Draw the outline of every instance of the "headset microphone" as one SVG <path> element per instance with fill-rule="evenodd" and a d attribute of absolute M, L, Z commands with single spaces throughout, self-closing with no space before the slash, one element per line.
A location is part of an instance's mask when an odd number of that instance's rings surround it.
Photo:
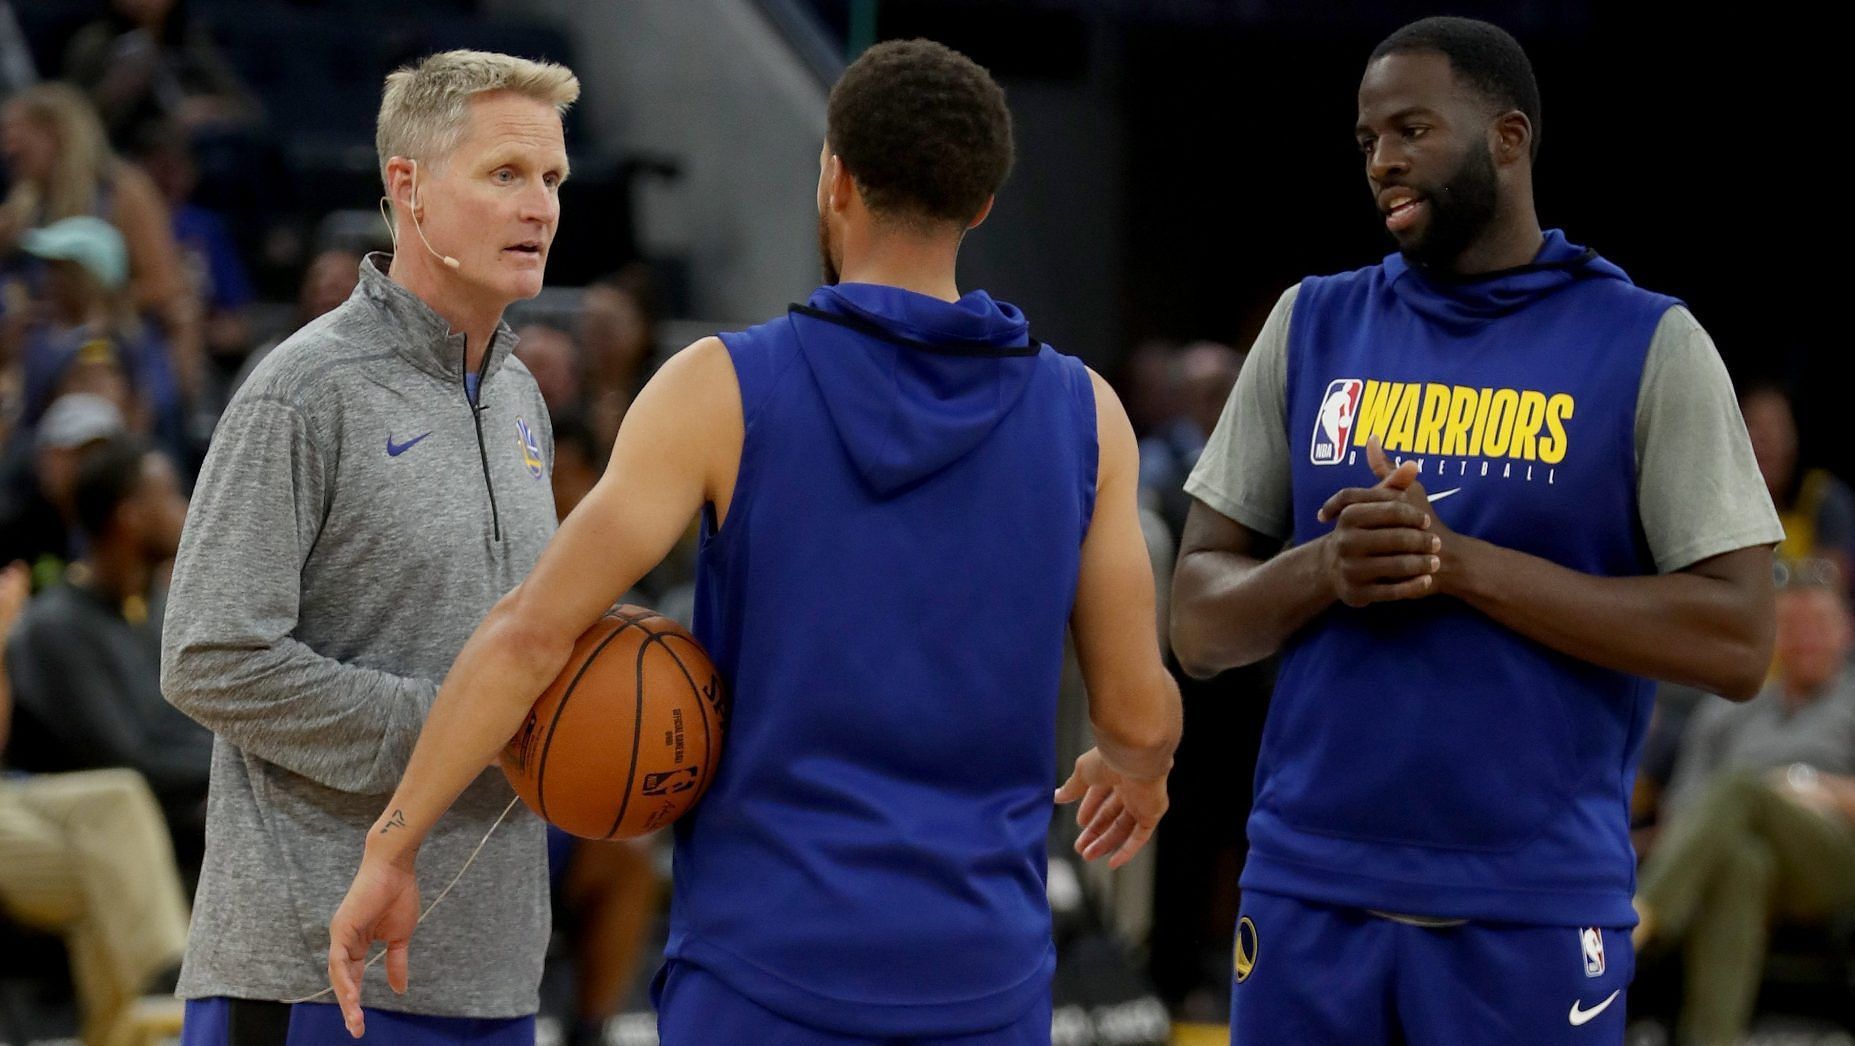
<path fill-rule="evenodd" d="M 417 213 L 416 190 L 417 162 L 409 159 L 408 163 L 412 166 L 412 183 L 408 201 L 409 215 L 422 243 L 430 253 L 453 271 L 458 271 L 461 267 L 459 260 L 452 256 L 441 254 L 432 247 L 422 228 Z M 386 213 L 387 198 L 382 196 L 381 203 L 382 218 L 386 221 L 397 252 L 397 233 Z"/>

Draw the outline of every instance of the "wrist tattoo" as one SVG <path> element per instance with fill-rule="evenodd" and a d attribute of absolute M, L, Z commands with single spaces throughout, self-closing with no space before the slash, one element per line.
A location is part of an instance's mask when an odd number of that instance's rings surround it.
<path fill-rule="evenodd" d="M 406 821 L 402 810 L 395 809 L 380 830 L 379 834 L 386 834 L 395 828 L 406 828 Z"/>

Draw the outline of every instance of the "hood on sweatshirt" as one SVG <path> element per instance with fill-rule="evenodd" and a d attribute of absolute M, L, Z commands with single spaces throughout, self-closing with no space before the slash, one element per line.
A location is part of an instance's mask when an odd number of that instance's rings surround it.
<path fill-rule="evenodd" d="M 953 303 L 891 286 L 850 283 L 818 288 L 805 306 L 792 306 L 790 316 L 804 359 L 821 392 L 836 431 L 862 477 L 879 497 L 888 497 L 943 470 L 979 446 L 1019 401 L 1035 370 L 1042 346 L 1029 336 L 1027 321 L 1018 309 L 975 289 Z"/>
<path fill-rule="evenodd" d="M 1622 269 L 1599 256 L 1595 250 L 1570 243 L 1560 229 L 1546 230 L 1543 245 L 1533 261 L 1527 265 L 1469 277 L 1454 277 L 1411 265 L 1401 254 L 1392 254 L 1384 260 L 1385 275 L 1398 299 L 1423 317 L 1452 331 L 1464 331 L 1512 312 L 1581 280 L 1610 279 L 1631 282 Z"/>

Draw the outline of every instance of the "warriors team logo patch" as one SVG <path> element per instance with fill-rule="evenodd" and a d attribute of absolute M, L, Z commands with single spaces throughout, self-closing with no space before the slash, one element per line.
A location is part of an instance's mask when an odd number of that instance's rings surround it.
<path fill-rule="evenodd" d="M 1236 982 L 1243 983 L 1254 969 L 1258 951 L 1258 937 L 1255 925 L 1247 915 L 1239 919 L 1235 939 L 1233 960 Z"/>
<path fill-rule="evenodd" d="M 1606 968 L 1604 947 L 1601 928 L 1588 927 L 1580 930 L 1580 935 L 1585 973 L 1587 977 L 1594 978 L 1602 976 Z"/>
<path fill-rule="evenodd" d="M 540 478 L 544 472 L 544 464 L 539 446 L 533 431 L 522 418 L 518 417 L 515 422 L 524 463 L 533 477 Z"/>
<path fill-rule="evenodd" d="M 1312 438 L 1310 457 L 1314 465 L 1334 465 L 1343 462 L 1352 435 L 1363 383 L 1360 379 L 1342 378 L 1330 382 L 1321 402 Z"/>

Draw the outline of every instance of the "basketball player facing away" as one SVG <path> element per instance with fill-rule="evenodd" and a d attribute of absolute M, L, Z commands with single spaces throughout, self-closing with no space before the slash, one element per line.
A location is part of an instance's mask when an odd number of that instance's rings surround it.
<path fill-rule="evenodd" d="M 1708 337 L 1679 302 L 1635 288 L 1620 269 L 1536 222 L 1531 186 L 1540 107 L 1529 60 L 1510 35 L 1487 23 L 1439 17 L 1403 27 L 1374 50 L 1359 88 L 1357 133 L 1369 183 L 1401 252 L 1357 272 L 1308 279 L 1281 297 L 1187 488 L 1196 498 L 1181 545 L 1172 612 L 1174 649 L 1195 675 L 1283 654 L 1260 754 L 1237 943 L 1231 1041 L 1246 1044 L 1622 1043 L 1634 864 L 1625 809 L 1651 705 L 1650 677 L 1680 681 L 1740 700 L 1757 690 L 1771 651 L 1770 545 L 1781 537 L 1723 367 Z"/>
<path fill-rule="evenodd" d="M 530 576 L 493 609 L 449 672 L 400 787 L 367 838 L 365 859 L 330 929 L 329 975 L 355 1032 L 361 1031 L 359 972 L 371 940 L 385 940 L 393 983 L 403 986 L 419 898 L 412 871 L 421 841 L 461 789 L 517 730 L 535 698 L 565 665 L 574 640 L 663 555 L 698 512 L 702 531 L 695 630 L 733 691 L 727 747 L 707 797 L 678 826 L 671 933 L 656 990 L 664 1043 L 957 1043 L 963 1046 L 1049 1042 L 1054 957 L 1043 881 L 1064 628 L 1073 625 L 1097 739 L 1057 797 L 1082 801 L 1080 852 L 1121 865 L 1145 844 L 1166 807 L 1165 781 L 1181 725 L 1178 698 L 1150 629 L 1155 588 L 1136 514 L 1136 444 L 1122 406 L 1097 375 L 1032 338 L 1019 310 L 954 282 L 961 237 L 985 218 L 1012 162 L 1011 127 L 1002 92 L 982 68 L 942 45 L 917 40 L 874 46 L 847 70 L 831 94 L 817 200 L 827 284 L 785 316 L 743 332 L 700 340 L 668 362 L 631 407 L 600 485 L 567 519 Z"/>

